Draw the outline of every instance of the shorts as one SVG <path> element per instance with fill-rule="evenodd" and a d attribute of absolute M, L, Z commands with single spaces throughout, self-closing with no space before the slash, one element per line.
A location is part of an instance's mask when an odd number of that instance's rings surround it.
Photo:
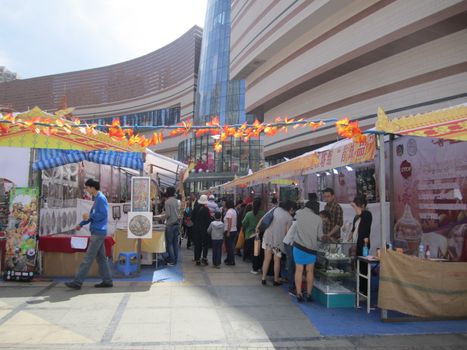
<path fill-rule="evenodd" d="M 293 248 L 293 255 L 295 263 L 301 265 L 307 265 L 314 264 L 316 261 L 316 255 L 311 254 L 299 249 L 300 248 L 294 247 Z"/>

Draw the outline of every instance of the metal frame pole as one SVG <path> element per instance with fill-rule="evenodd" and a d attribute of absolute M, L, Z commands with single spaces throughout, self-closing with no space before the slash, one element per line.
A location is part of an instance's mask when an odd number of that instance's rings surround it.
<path fill-rule="evenodd" d="M 379 188 L 380 200 L 381 222 L 381 236 L 382 252 L 386 251 L 386 240 L 387 234 L 386 230 L 387 226 L 386 223 L 388 219 L 387 214 L 385 206 L 386 200 L 386 178 L 385 155 L 385 151 L 384 134 L 378 134 L 379 146 Z M 383 309 L 381 311 L 381 319 L 387 319 L 387 310 Z"/>

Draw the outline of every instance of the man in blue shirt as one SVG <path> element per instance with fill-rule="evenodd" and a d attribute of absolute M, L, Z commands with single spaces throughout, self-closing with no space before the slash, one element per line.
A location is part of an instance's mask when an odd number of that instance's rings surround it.
<path fill-rule="evenodd" d="M 108 210 L 108 203 L 106 198 L 100 190 L 100 186 L 99 182 L 92 179 L 88 179 L 85 184 L 86 190 L 94 199 L 94 203 L 89 214 L 87 213 L 83 214 L 83 221 L 75 229 L 79 231 L 84 225 L 90 224 L 91 235 L 86 254 L 79 268 L 77 275 L 73 281 L 64 284 L 68 287 L 77 290 L 81 288 L 83 282 L 94 260 L 97 260 L 99 267 L 99 271 L 103 280 L 101 283 L 95 285 L 96 288 L 106 288 L 113 287 L 111 273 L 106 255 L 104 242 L 107 232 Z"/>

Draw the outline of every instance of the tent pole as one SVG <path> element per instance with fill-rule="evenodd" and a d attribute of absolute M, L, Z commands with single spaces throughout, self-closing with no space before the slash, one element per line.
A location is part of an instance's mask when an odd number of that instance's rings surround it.
<path fill-rule="evenodd" d="M 384 134 L 378 134 L 379 142 L 379 188 L 380 200 L 381 222 L 381 249 L 383 253 L 386 249 L 386 240 L 387 234 L 386 230 L 387 214 L 388 214 L 385 209 L 386 195 L 386 180 L 385 157 L 385 151 Z M 387 319 L 387 310 L 381 308 L 381 319 Z"/>
<path fill-rule="evenodd" d="M 138 269 L 138 273 L 141 273 L 141 263 L 142 245 L 141 238 L 137 238 L 137 259 Z M 144 176 L 144 169 L 140 170 L 140 176 Z"/>

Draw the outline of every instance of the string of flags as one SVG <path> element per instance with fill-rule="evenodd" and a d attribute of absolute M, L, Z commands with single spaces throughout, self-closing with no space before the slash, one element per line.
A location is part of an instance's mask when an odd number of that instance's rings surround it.
<path fill-rule="evenodd" d="M 36 134 L 52 135 L 60 131 L 70 134 L 75 130 L 87 135 L 96 135 L 101 131 L 117 141 L 126 142 L 129 146 L 138 145 L 143 148 L 163 143 L 166 138 L 175 137 L 182 135 L 188 136 L 193 133 L 198 138 L 209 134 L 215 139 L 214 148 L 216 152 L 220 152 L 224 141 L 231 137 L 247 142 L 252 138 L 258 138 L 262 134 L 273 137 L 279 133 L 287 133 L 290 128 L 308 128 L 313 131 L 330 124 L 334 124 L 338 135 L 344 138 L 352 139 L 356 142 L 361 143 L 366 141 L 366 136 L 362 132 L 357 121 L 350 121 L 349 118 L 312 121 L 301 118 L 277 117 L 273 123 L 261 122 L 257 120 L 251 124 L 246 123 L 231 125 L 222 125 L 218 117 L 213 118 L 202 126 L 193 124 L 191 119 L 182 122 L 171 126 L 137 126 L 121 125 L 118 118 L 114 119 L 111 124 L 104 124 L 88 123 L 84 120 L 72 117 L 67 119 L 64 111 L 58 111 L 53 115 L 42 112 L 36 116 L 30 116 L 29 111 L 27 120 L 20 115 L 6 114 L 0 118 L 0 135 L 5 135 L 9 133 L 11 127 L 18 127 L 22 129 L 29 129 Z M 153 131 L 152 135 L 148 137 L 137 132 L 147 130 Z"/>

